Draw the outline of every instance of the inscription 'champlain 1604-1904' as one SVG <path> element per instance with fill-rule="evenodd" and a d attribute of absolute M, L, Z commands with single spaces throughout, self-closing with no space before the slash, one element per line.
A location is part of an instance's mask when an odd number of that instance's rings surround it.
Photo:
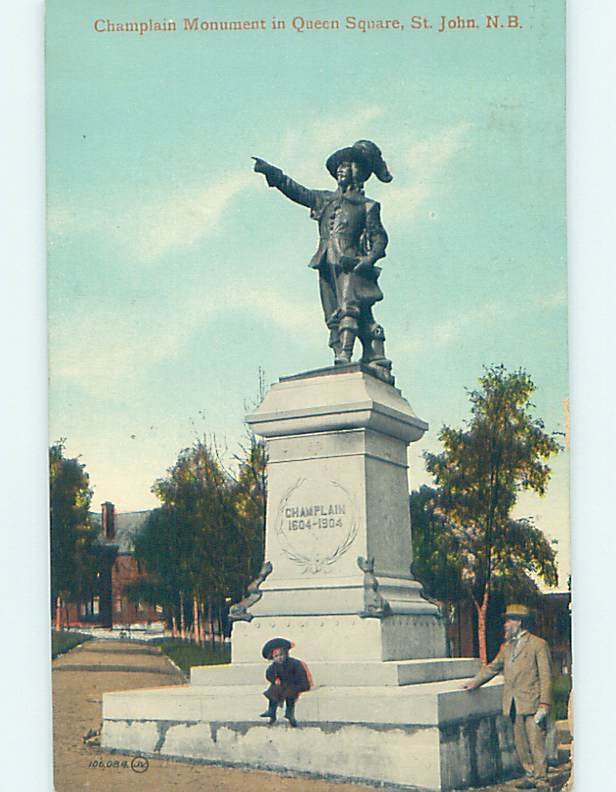
<path fill-rule="evenodd" d="M 336 503 L 324 505 L 323 504 L 292 506 L 285 506 L 283 512 L 287 530 L 291 531 L 304 530 L 322 529 L 342 527 L 343 523 L 343 517 L 346 513 L 346 504 Z"/>

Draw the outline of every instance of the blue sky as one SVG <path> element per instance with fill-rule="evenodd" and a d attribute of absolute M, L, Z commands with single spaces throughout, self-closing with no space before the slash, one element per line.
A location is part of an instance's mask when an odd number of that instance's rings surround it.
<path fill-rule="evenodd" d="M 410 452 L 412 486 L 427 482 L 420 451 L 437 447 L 436 435 L 442 423 L 457 424 L 469 413 L 465 387 L 473 387 L 485 363 L 527 368 L 537 385 L 536 410 L 550 430 L 563 431 L 567 387 L 562 2 L 517 3 L 524 27 L 518 30 L 352 32 L 348 31 L 136 34 L 95 34 L 92 20 L 177 19 L 198 14 L 209 19 L 291 17 L 298 7 L 279 2 L 140 3 L 100 2 L 48 2 L 47 82 L 50 382 L 50 437 L 66 437 L 68 453 L 82 455 L 95 488 L 94 503 L 112 499 L 121 511 L 156 505 L 149 488 L 197 433 L 210 432 L 232 453 L 242 435 L 245 406 L 256 395 L 259 366 L 266 371 L 266 381 L 330 363 L 315 274 L 306 265 L 316 245 L 316 224 L 251 171 L 251 154 L 265 157 L 311 188 L 334 184 L 322 165 L 331 152 L 362 137 L 377 141 L 395 179 L 390 185 L 370 179 L 365 192 L 382 203 L 382 219 L 391 239 L 380 282 L 386 298 L 374 311 L 385 329 L 398 387 L 432 429 Z M 559 539 L 563 575 L 568 574 L 568 454 L 554 463 L 554 476 L 546 499 L 523 497 L 519 513 L 534 515 L 548 536 Z M 511 5 L 465 1 L 389 2 L 352 4 L 356 17 L 428 15 L 437 26 L 439 15 L 511 14 Z M 348 4 L 303 2 L 304 17 L 345 18 Z"/>

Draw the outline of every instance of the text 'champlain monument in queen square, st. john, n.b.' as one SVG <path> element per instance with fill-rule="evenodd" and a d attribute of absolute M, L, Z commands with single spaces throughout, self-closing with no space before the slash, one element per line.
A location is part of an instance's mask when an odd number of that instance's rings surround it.
<path fill-rule="evenodd" d="M 421 584 L 411 574 L 412 551 L 407 466 L 407 445 L 420 439 L 428 428 L 394 385 L 392 365 L 385 352 L 385 333 L 373 314 L 373 306 L 382 299 L 377 262 L 385 256 L 387 240 L 378 202 L 365 196 L 364 185 L 373 174 L 384 183 L 393 179 L 377 145 L 362 139 L 333 153 L 325 164 L 338 186 L 333 190 L 307 189 L 261 158 L 254 158 L 254 169 L 289 199 L 308 208 L 318 224 L 319 243 L 309 265 L 318 270 L 320 297 L 335 365 L 282 378 L 271 387 L 258 409 L 245 420 L 253 431 L 267 441 L 268 491 L 264 564 L 244 599 L 232 607 L 232 661 L 230 665 L 193 667 L 189 686 L 104 693 L 102 746 L 120 751 L 432 790 L 457 789 L 492 782 L 516 766 L 511 727 L 501 713 L 502 682 L 493 680 L 469 697 L 462 685 L 478 671 L 479 659 L 448 657 L 444 621 L 437 606 L 423 597 Z M 263 645 L 280 636 L 295 645 L 296 654 L 309 664 L 314 688 L 303 694 L 296 714 L 300 729 L 280 722 L 271 726 L 259 719 L 264 687 Z M 359 344 L 362 350 L 359 362 L 351 360 Z"/>

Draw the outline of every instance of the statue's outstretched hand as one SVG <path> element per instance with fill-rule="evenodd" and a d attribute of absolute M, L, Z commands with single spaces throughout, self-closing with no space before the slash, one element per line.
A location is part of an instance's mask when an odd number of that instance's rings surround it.
<path fill-rule="evenodd" d="M 254 161 L 254 171 L 265 175 L 269 186 L 275 186 L 282 175 L 282 171 L 261 158 L 255 157 L 251 157 Z"/>
<path fill-rule="evenodd" d="M 254 172 L 266 173 L 269 171 L 273 170 L 273 166 L 269 163 L 263 159 L 256 157 L 251 157 L 254 161 Z"/>

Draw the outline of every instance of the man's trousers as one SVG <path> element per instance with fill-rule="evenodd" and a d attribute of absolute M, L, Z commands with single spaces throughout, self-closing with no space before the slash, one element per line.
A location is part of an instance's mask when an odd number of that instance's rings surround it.
<path fill-rule="evenodd" d="M 515 702 L 512 702 L 510 716 L 512 721 L 516 751 L 519 759 L 527 775 L 536 780 L 547 780 L 546 731 L 534 722 L 534 715 L 518 715 L 515 710 Z"/>

